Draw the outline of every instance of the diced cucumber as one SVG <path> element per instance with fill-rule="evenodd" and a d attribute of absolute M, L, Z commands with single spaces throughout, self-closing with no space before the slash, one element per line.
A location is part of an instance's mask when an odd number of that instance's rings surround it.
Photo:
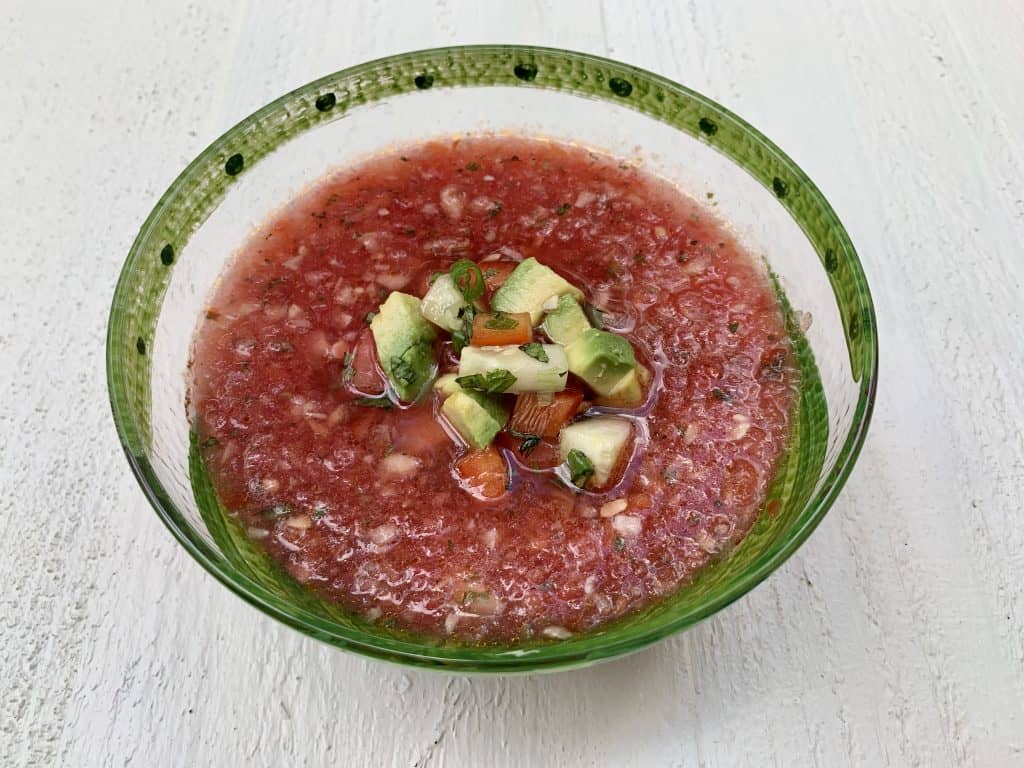
<path fill-rule="evenodd" d="M 531 322 L 535 326 L 539 323 L 543 313 L 543 306 L 550 298 L 570 294 L 581 302 L 584 297 L 582 292 L 548 267 L 538 262 L 533 258 L 528 258 L 519 264 L 493 296 L 491 306 L 493 310 L 511 313 L 528 312 L 531 316 Z"/>
<path fill-rule="evenodd" d="M 548 362 L 543 362 L 527 354 L 517 346 L 466 347 L 462 350 L 459 367 L 459 377 L 468 376 L 502 370 L 510 372 L 516 379 L 505 391 L 511 393 L 534 392 L 552 392 L 564 390 L 567 381 L 568 365 L 564 348 L 556 344 L 542 344 Z"/>
<path fill-rule="evenodd" d="M 456 381 L 458 375 L 449 373 L 438 377 L 432 387 L 439 392 L 444 399 L 462 390 Z"/>
<path fill-rule="evenodd" d="M 577 339 L 580 335 L 591 327 L 586 315 L 577 300 L 570 294 L 559 296 L 556 308 L 547 314 L 542 325 L 544 331 L 553 342 L 567 346 Z"/>
<path fill-rule="evenodd" d="M 420 300 L 413 296 L 395 291 L 389 295 L 370 324 L 380 364 L 387 375 L 398 397 L 404 401 L 413 401 L 419 396 L 433 375 L 436 364 L 433 347 L 436 336 L 434 329 L 420 314 Z"/>
<path fill-rule="evenodd" d="M 583 453 L 593 465 L 594 473 L 587 483 L 590 487 L 599 488 L 605 485 L 623 456 L 623 452 L 627 449 L 632 430 L 632 423 L 627 419 L 615 416 L 600 416 L 571 423 L 563 428 L 560 435 L 559 447 L 562 460 L 566 462 L 571 451 L 577 450 Z"/>
<path fill-rule="evenodd" d="M 450 274 L 445 273 L 437 277 L 421 301 L 421 314 L 430 322 L 447 331 L 452 332 L 459 330 L 462 326 L 461 311 L 469 305 L 455 284 Z"/>
<path fill-rule="evenodd" d="M 600 396 L 609 396 L 637 366 L 634 352 L 629 342 L 624 338 L 609 332 L 593 329 L 585 331 L 565 349 L 569 365 L 569 370 L 585 382 Z"/>
<path fill-rule="evenodd" d="M 452 426 L 471 448 L 478 449 L 486 448 L 504 426 L 508 418 L 508 411 L 498 398 L 470 390 L 460 389 L 445 400 L 441 407 L 442 412 Z"/>

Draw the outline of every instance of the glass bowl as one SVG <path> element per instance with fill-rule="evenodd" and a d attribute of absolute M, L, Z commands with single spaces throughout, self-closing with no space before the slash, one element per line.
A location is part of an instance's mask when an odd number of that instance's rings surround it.
<path fill-rule="evenodd" d="M 865 436 L 875 392 L 877 348 L 873 307 L 863 272 L 846 232 L 822 194 L 790 159 L 751 126 L 712 101 L 665 78 L 614 61 L 566 51 L 521 46 L 484 46 L 429 50 L 385 58 L 338 72 L 295 90 L 249 116 L 210 145 L 177 178 L 155 206 L 131 248 L 116 287 L 106 340 L 108 387 L 116 426 L 131 468 L 160 518 L 189 553 L 228 588 L 267 614 L 315 638 L 350 651 L 405 664 L 464 672 L 529 672 L 583 665 L 634 651 L 704 619 L 752 589 L 792 554 L 823 518 L 851 470 Z M 783 300 L 801 312 L 786 313 L 804 375 L 789 451 L 755 527 L 740 546 L 670 598 L 589 633 L 568 639 L 502 647 L 456 645 L 373 625 L 321 601 L 268 561 L 218 504 L 198 455 L 185 413 L 186 371 L 191 339 L 200 311 L 226 261 L 260 222 L 327 171 L 386 148 L 440 136 L 483 132 L 539 135 L 590 146 L 635 161 L 707 203 L 772 270 Z"/>

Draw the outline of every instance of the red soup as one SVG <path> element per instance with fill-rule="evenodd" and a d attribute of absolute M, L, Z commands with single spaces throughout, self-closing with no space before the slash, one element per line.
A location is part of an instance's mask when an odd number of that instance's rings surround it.
<path fill-rule="evenodd" d="M 297 199 L 253 236 L 223 275 L 195 339 L 190 407 L 206 464 L 225 507 L 293 578 L 369 620 L 461 641 L 509 644 L 530 637 L 566 638 L 669 595 L 750 531 L 786 443 L 797 375 L 779 304 L 763 269 L 701 205 L 634 167 L 576 147 L 523 138 L 481 138 L 416 146 L 340 172 Z"/>

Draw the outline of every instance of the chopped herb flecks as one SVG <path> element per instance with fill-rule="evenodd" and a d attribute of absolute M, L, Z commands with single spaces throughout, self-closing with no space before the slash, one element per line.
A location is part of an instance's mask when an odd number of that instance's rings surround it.
<path fill-rule="evenodd" d="M 416 381 L 417 375 L 416 368 L 402 357 L 392 357 L 390 361 L 390 375 L 399 382 L 406 385 L 411 385 Z"/>
<path fill-rule="evenodd" d="M 452 332 L 451 338 L 453 351 L 455 355 L 459 355 L 464 347 L 469 345 L 472 335 L 472 329 L 475 313 L 475 309 L 471 306 L 467 306 L 460 310 L 459 314 L 462 324 L 458 330 Z"/>
<path fill-rule="evenodd" d="M 580 488 L 595 472 L 595 467 L 587 455 L 578 449 L 573 449 L 568 454 L 567 461 L 571 482 Z"/>
<path fill-rule="evenodd" d="M 484 327 L 489 330 L 509 330 L 515 328 L 518 324 L 516 320 L 505 313 L 497 311 L 484 322 Z"/>
<path fill-rule="evenodd" d="M 542 363 L 549 363 L 549 358 L 542 344 L 535 342 L 522 345 L 518 348 L 530 357 L 537 360 Z"/>
<path fill-rule="evenodd" d="M 462 294 L 466 301 L 471 302 L 475 301 L 483 295 L 485 286 L 483 276 L 478 265 L 467 259 L 460 259 L 451 266 L 450 273 L 456 286 Z"/>
<path fill-rule="evenodd" d="M 393 404 L 387 396 L 381 396 L 379 397 L 362 397 L 356 398 L 353 402 L 357 405 L 367 407 L 372 407 L 390 410 L 393 406 Z"/>
<path fill-rule="evenodd" d="M 509 428 L 509 434 L 513 437 L 522 440 L 519 450 L 520 454 L 527 457 L 531 451 L 541 442 L 540 436 L 534 434 L 522 432 Z"/>
<path fill-rule="evenodd" d="M 516 377 L 509 371 L 505 369 L 496 369 L 483 374 L 475 374 L 457 377 L 455 382 L 465 389 L 471 389 L 491 394 L 498 394 L 504 392 L 516 382 Z"/>

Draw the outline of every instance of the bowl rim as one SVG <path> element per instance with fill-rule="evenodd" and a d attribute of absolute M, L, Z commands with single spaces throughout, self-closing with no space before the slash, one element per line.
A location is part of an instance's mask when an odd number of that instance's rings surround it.
<path fill-rule="evenodd" d="M 876 399 L 879 355 L 875 309 L 861 262 L 843 225 L 823 194 L 793 160 L 749 123 L 700 93 L 645 69 L 591 54 L 550 47 L 522 45 L 472 45 L 425 49 L 386 56 L 351 66 L 312 81 L 277 98 L 236 123 L 204 149 L 171 183 L 141 226 L 118 277 L 109 316 L 106 343 L 106 367 L 108 395 L 116 430 L 132 471 L 151 506 L 172 535 L 203 568 L 234 593 L 264 613 L 306 635 L 365 656 L 412 666 L 462 673 L 532 673 L 580 666 L 631 653 L 694 625 L 716 613 L 758 586 L 803 544 L 831 508 L 852 471 L 864 443 Z M 287 612 L 260 593 L 264 590 L 242 574 L 225 568 L 210 545 L 189 535 L 191 527 L 165 492 L 148 459 L 130 449 L 138 437 L 133 415 L 123 400 L 123 382 L 119 379 L 122 347 L 116 333 L 132 273 L 158 221 L 175 193 L 201 171 L 212 157 L 220 157 L 247 128 L 274 113 L 297 96 L 315 97 L 324 86 L 376 72 L 396 64 L 441 62 L 447 57 L 477 55 L 508 55 L 529 61 L 535 56 L 557 56 L 574 63 L 595 65 L 696 102 L 732 125 L 780 161 L 808 197 L 829 219 L 828 224 L 841 240 L 847 260 L 847 272 L 860 307 L 861 339 L 865 345 L 854 417 L 831 473 L 831 480 L 803 506 L 811 512 L 780 543 L 777 548 L 697 610 L 619 640 L 593 648 L 557 650 L 561 644 L 545 645 L 543 656 L 511 653 L 505 647 L 505 656 L 458 658 L 458 650 L 438 654 L 433 646 L 399 642 L 375 644 L 371 635 L 351 637 L 339 628 L 334 635 L 313 624 L 298 613 Z M 544 85 L 521 77 L 517 67 L 518 86 L 537 88 L 621 104 L 612 90 L 606 95 Z M 443 82 L 440 87 L 499 87 L 511 84 L 503 82 Z M 736 163 L 723 149 L 710 146 Z"/>

